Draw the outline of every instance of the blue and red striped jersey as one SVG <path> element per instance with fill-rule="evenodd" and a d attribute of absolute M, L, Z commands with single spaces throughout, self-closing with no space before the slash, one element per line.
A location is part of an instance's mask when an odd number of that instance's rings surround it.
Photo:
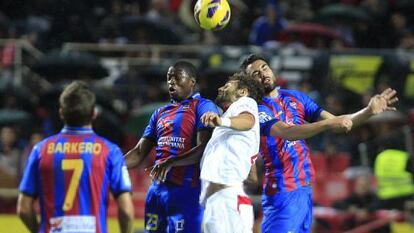
<path fill-rule="evenodd" d="M 270 130 L 273 124 L 279 121 L 282 121 L 290 125 L 301 125 L 307 122 L 315 122 L 319 117 L 323 109 L 316 104 L 312 99 L 303 93 L 298 91 L 280 89 L 277 97 L 273 98 L 269 97 L 265 97 L 262 104 L 259 107 L 259 115 L 261 131 L 261 139 L 260 152 L 263 157 L 265 165 L 265 175 L 264 190 L 266 194 L 271 195 L 278 192 L 288 192 L 297 189 L 298 187 L 310 184 L 314 178 L 314 171 L 310 157 L 310 150 L 305 140 L 290 141 L 277 137 L 270 136 Z"/>
<path fill-rule="evenodd" d="M 180 102 L 174 102 L 158 109 L 152 114 L 149 123 L 144 132 L 143 137 L 152 140 L 156 143 L 156 162 L 172 157 L 179 156 L 188 151 L 197 145 L 197 131 L 209 128 L 202 124 L 200 119 L 203 114 L 207 112 L 213 112 L 218 113 L 217 106 L 210 100 L 201 97 L 199 93 L 195 93 L 189 98 Z M 192 186 L 196 186 L 200 185 L 199 178 L 200 169 L 198 164 L 194 165 L 173 167 L 169 172 L 166 179 L 171 182 L 181 185 L 185 182 L 191 182 Z"/>
<path fill-rule="evenodd" d="M 29 157 L 19 188 L 22 193 L 30 196 L 39 198 L 41 210 L 41 219 L 40 232 L 107 232 L 107 224 L 106 219 L 109 189 L 115 197 L 122 193 L 131 191 L 131 184 L 128 172 L 124 161 L 123 154 L 118 146 L 97 135 L 89 128 L 82 128 L 64 127 L 60 133 L 47 138 L 35 145 Z"/>

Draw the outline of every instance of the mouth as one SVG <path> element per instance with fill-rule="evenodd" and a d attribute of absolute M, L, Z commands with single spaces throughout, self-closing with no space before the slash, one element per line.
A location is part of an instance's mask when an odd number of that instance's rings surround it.
<path fill-rule="evenodd" d="M 271 83 L 271 78 L 269 77 L 265 77 L 267 78 L 263 79 L 262 83 L 266 85 L 272 84 Z"/>
<path fill-rule="evenodd" d="M 171 86 L 170 86 L 168 90 L 170 94 L 171 93 L 175 93 L 176 92 L 176 88 Z"/>

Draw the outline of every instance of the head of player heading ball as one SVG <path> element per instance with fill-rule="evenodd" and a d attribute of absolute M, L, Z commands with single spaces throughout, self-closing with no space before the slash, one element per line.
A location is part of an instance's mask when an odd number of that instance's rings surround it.
<path fill-rule="evenodd" d="M 196 21 L 200 27 L 206 30 L 218 30 L 222 29 L 227 25 L 230 20 L 231 12 L 229 4 L 227 0 L 198 0 L 194 8 L 194 16 Z"/>

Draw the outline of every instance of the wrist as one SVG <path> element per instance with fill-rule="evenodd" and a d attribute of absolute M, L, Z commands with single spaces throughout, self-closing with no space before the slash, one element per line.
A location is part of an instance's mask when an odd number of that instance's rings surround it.
<path fill-rule="evenodd" d="M 230 128 L 231 126 L 231 119 L 227 117 L 221 117 L 221 125 L 219 126 L 226 127 Z"/>

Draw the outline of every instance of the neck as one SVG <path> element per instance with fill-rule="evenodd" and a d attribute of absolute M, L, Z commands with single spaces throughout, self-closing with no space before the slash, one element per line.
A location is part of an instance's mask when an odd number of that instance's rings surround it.
<path fill-rule="evenodd" d="M 224 113 L 229 107 L 230 107 L 231 103 L 225 102 L 226 103 L 221 103 L 220 106 L 223 110 Z"/>
<path fill-rule="evenodd" d="M 267 93 L 266 95 L 270 97 L 277 97 L 278 95 L 278 88 L 274 88 L 271 92 Z"/>
<path fill-rule="evenodd" d="M 91 129 L 92 128 L 92 124 L 90 124 L 92 123 L 81 126 L 75 126 L 67 125 L 66 123 L 65 127 L 76 128 L 90 128 Z"/>

